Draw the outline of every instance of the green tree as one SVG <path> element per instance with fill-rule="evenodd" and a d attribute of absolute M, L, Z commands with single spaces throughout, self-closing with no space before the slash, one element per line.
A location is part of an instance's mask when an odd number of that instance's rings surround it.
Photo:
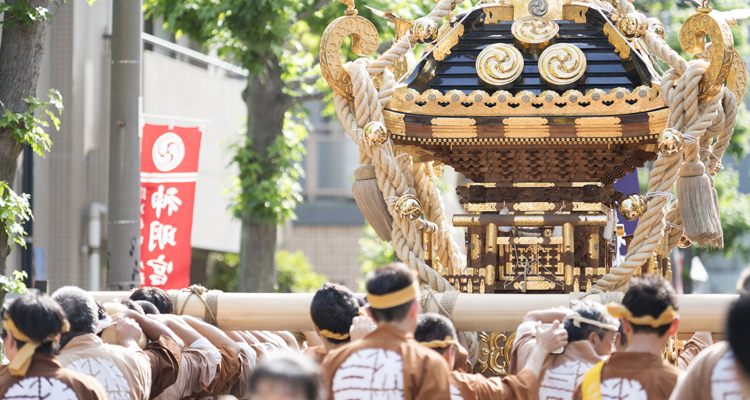
<path fill-rule="evenodd" d="M 46 36 L 46 29 L 59 7 L 63 4 L 64 0 L 8 0 L 0 4 L 0 12 L 4 13 L 0 26 L 1 41 L 0 46 L 0 213 L 3 227 L 0 231 L 0 275 L 4 276 L 6 272 L 6 260 L 14 242 L 25 246 L 22 223 L 32 217 L 27 195 L 16 194 L 13 190 L 19 155 L 25 145 L 31 146 L 36 153 L 43 156 L 50 150 L 51 141 L 44 129 L 50 121 L 59 129 L 58 113 L 62 111 L 62 100 L 58 91 L 50 90 L 48 102 L 35 98 Z M 0 289 L 0 304 L 4 299 L 6 291 L 13 289 L 14 280 L 5 279 Z"/>
<path fill-rule="evenodd" d="M 297 180 L 301 174 L 300 160 L 304 151 L 302 143 L 307 130 L 293 116 L 305 112 L 300 103 L 325 97 L 329 90 L 321 79 L 317 58 L 320 36 L 329 22 L 344 14 L 345 5 L 324 0 L 145 0 L 145 7 L 152 16 L 163 18 L 165 28 L 178 35 L 185 35 L 207 47 L 215 48 L 220 56 L 249 70 L 250 74 L 243 95 L 247 108 L 247 127 L 245 140 L 236 146 L 233 162 L 238 168 L 237 191 L 233 212 L 242 222 L 241 247 L 238 278 L 238 290 L 254 292 L 273 291 L 277 278 L 274 258 L 277 224 L 294 217 L 294 208 L 301 199 Z M 369 6 L 384 9 L 393 8 L 396 13 L 408 20 L 421 15 L 435 4 L 433 0 L 401 1 L 390 3 L 384 0 L 368 1 Z M 375 23 L 383 40 L 392 38 L 393 30 L 367 8 L 360 7 L 360 14 Z"/>

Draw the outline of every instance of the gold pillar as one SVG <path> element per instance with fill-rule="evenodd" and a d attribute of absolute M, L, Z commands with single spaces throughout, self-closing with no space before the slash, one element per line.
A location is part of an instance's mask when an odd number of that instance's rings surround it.
<path fill-rule="evenodd" d="M 487 262 L 485 280 L 488 285 L 493 285 L 495 281 L 497 262 L 498 257 L 497 252 L 498 245 L 497 242 L 497 237 L 498 229 L 496 225 L 491 223 L 486 226 L 486 256 Z"/>
<path fill-rule="evenodd" d="M 426 229 L 422 231 L 422 243 L 424 259 L 425 263 L 429 266 L 433 267 L 433 253 L 432 255 L 433 247 L 433 233 Z"/>
<path fill-rule="evenodd" d="M 563 242 L 562 251 L 563 249 L 562 259 L 564 267 L 565 279 L 566 285 L 571 285 L 573 282 L 573 271 L 575 254 L 574 253 L 575 249 L 574 244 L 574 226 L 570 223 L 565 223 L 563 226 Z"/>

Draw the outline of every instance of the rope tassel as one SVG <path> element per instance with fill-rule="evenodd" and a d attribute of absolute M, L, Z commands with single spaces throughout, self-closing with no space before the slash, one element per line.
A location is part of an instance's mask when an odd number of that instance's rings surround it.
<path fill-rule="evenodd" d="M 374 165 L 364 165 L 355 169 L 354 174 L 355 181 L 352 184 L 352 194 L 359 208 L 368 222 L 373 228 L 381 240 L 388 242 L 391 240 L 391 230 L 393 219 L 389 212 L 383 196 L 378 186 Z"/>
<path fill-rule="evenodd" d="M 706 169 L 703 163 L 698 161 L 686 163 L 680 168 L 680 176 L 676 185 L 677 195 L 680 200 L 679 207 L 685 229 L 685 235 L 696 243 L 701 246 L 708 243 L 714 243 L 723 236 L 717 205 L 718 201 L 716 192 L 711 184 L 710 177 L 705 173 Z"/>

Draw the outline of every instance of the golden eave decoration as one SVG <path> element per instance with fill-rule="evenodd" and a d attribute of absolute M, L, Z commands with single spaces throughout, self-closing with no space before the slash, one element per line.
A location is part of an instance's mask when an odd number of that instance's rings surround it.
<path fill-rule="evenodd" d="M 537 52 L 543 50 L 548 46 L 553 43 L 557 36 L 560 28 L 556 22 L 548 19 L 533 16 L 519 19 L 513 23 L 511 30 L 516 46 L 528 52 Z"/>
<path fill-rule="evenodd" d="M 514 95 L 507 91 L 501 90 L 490 94 L 480 90 L 466 94 L 462 91 L 452 90 L 444 94 L 437 90 L 430 89 L 420 93 L 403 85 L 396 89 L 394 94 L 385 109 L 403 113 L 430 116 L 545 116 L 612 116 L 645 112 L 661 109 L 666 106 L 658 94 L 658 90 L 645 86 L 636 87 L 632 92 L 623 88 L 617 88 L 607 92 L 597 89 L 590 90 L 585 95 L 578 90 L 568 90 L 561 95 L 551 90 L 540 93 L 538 96 L 528 91 L 522 91 Z"/>
<path fill-rule="evenodd" d="M 541 55 L 538 62 L 539 72 L 542 78 L 553 88 L 557 88 L 575 84 L 584 76 L 587 66 L 586 58 L 583 52 L 576 46 L 568 43 L 560 43 L 547 48 Z"/>

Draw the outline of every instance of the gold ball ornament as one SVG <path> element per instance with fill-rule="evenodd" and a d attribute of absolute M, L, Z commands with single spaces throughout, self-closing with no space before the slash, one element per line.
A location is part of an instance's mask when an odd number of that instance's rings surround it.
<path fill-rule="evenodd" d="M 410 220 L 414 220 L 418 219 L 422 212 L 422 206 L 417 197 L 411 194 L 406 194 L 400 197 L 399 197 L 396 203 L 396 209 L 401 217 L 401 218 Z"/>
<path fill-rule="evenodd" d="M 419 18 L 413 22 L 411 28 L 411 32 L 415 38 L 418 43 L 425 43 L 434 41 L 437 37 L 438 29 L 436 22 L 430 19 L 426 18 Z"/>
<path fill-rule="evenodd" d="M 686 248 L 690 247 L 693 243 L 693 241 L 686 237 L 687 236 L 682 235 L 677 245 L 681 248 Z"/>
<path fill-rule="evenodd" d="M 378 121 L 373 121 L 365 125 L 363 129 L 363 138 L 366 144 L 370 146 L 380 146 L 386 143 L 388 139 L 388 133 L 386 128 L 384 124 Z"/>
<path fill-rule="evenodd" d="M 649 25 L 647 17 L 643 14 L 638 12 L 627 14 L 618 21 L 618 26 L 621 32 L 626 38 L 631 39 L 639 38 L 645 35 Z"/>
<path fill-rule="evenodd" d="M 619 211 L 626 220 L 631 221 L 637 219 L 643 215 L 647 211 L 647 206 L 645 197 L 639 194 L 630 194 L 623 199 L 620 203 L 618 207 Z"/>
<path fill-rule="evenodd" d="M 682 150 L 684 143 L 682 135 L 678 130 L 671 128 L 667 128 L 661 132 L 658 138 L 658 150 L 664 155 L 668 156 L 673 155 L 678 153 Z"/>
<path fill-rule="evenodd" d="M 663 39 L 664 38 L 666 33 L 665 28 L 661 21 L 660 21 L 656 18 L 649 18 L 647 19 L 648 23 L 648 30 L 652 31 L 654 33 L 658 36 Z"/>

